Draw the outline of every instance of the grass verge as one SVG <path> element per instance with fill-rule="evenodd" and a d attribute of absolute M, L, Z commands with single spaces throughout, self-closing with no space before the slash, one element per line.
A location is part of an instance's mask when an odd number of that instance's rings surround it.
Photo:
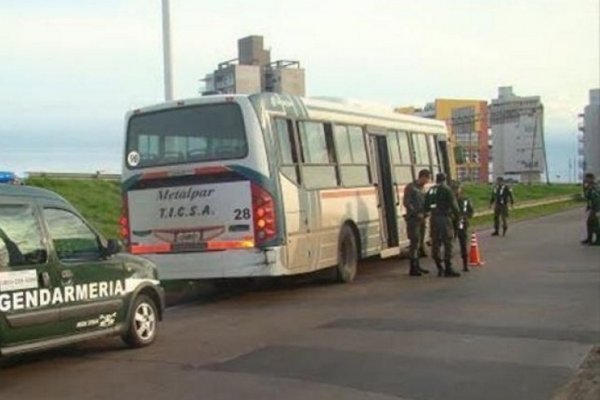
<path fill-rule="evenodd" d="M 510 210 L 509 222 L 530 219 L 552 214 L 570 209 L 584 206 L 584 202 L 580 200 L 567 200 L 562 202 L 544 205 L 534 206 L 526 208 Z M 493 226 L 493 215 L 486 215 L 482 216 L 474 217 L 472 221 L 472 226 L 475 228 L 481 228 L 487 225 L 491 227 Z"/>
<path fill-rule="evenodd" d="M 29 185 L 44 188 L 58 193 L 74 205 L 89 222 L 107 238 L 118 238 L 119 233 L 118 222 L 121 211 L 121 194 L 120 183 L 115 181 L 108 181 L 92 179 L 65 179 L 37 178 L 28 178 L 26 184 Z"/>
<path fill-rule="evenodd" d="M 107 181 L 95 179 L 62 179 L 38 177 L 27 179 L 27 184 L 48 189 L 57 192 L 73 204 L 91 224 L 97 228 L 103 235 L 109 238 L 117 238 L 119 230 L 118 224 L 121 208 L 121 198 L 120 183 L 116 181 Z M 533 185 L 516 184 L 511 186 L 515 197 L 516 205 L 528 201 L 548 199 L 568 195 L 581 194 L 580 185 L 571 184 Z M 573 200 L 542 206 L 511 210 L 511 220 L 525 219 L 550 214 L 582 204 Z M 476 211 L 487 210 L 492 186 L 487 184 L 465 184 L 464 189 L 467 196 L 473 201 Z M 478 227 L 486 225 L 492 225 L 493 217 L 489 216 L 474 217 L 473 226 Z"/>
<path fill-rule="evenodd" d="M 521 184 L 509 185 L 512 189 L 514 198 L 517 205 L 524 202 L 531 201 L 548 199 L 554 197 L 558 197 L 581 194 L 581 186 L 574 184 L 553 184 L 549 185 L 543 184 L 535 184 L 531 185 Z M 487 209 L 490 199 L 493 186 L 484 184 L 465 184 L 464 189 L 465 195 L 471 199 L 476 210 L 479 211 Z"/>

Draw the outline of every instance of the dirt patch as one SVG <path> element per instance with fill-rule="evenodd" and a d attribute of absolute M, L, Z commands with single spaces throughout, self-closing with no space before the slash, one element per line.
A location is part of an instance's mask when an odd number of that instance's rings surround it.
<path fill-rule="evenodd" d="M 600 346 L 595 346 L 588 355 L 578 371 L 572 379 L 563 387 L 559 391 L 552 400 L 596 400 L 600 399 Z"/>

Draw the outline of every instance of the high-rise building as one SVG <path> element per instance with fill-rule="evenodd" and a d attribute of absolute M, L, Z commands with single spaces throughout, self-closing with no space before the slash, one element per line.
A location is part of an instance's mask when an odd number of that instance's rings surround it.
<path fill-rule="evenodd" d="M 206 75 L 203 80 L 205 87 L 200 91 L 204 94 L 213 93 L 233 93 L 248 94 L 260 92 L 270 92 L 290 94 L 301 96 L 305 96 L 305 72 L 298 61 L 282 60 L 271 62 L 270 50 L 264 49 L 263 36 L 249 36 L 238 40 L 238 58 L 221 62 L 215 71 Z"/>
<path fill-rule="evenodd" d="M 490 116 L 492 144 L 493 174 L 494 178 L 502 177 L 522 182 L 532 183 L 541 181 L 543 172 L 547 173 L 544 133 L 543 107 L 539 96 L 520 97 L 514 94 L 512 87 L 500 87 L 498 98 L 492 100 L 490 107 Z"/>
<path fill-rule="evenodd" d="M 600 178 L 600 89 L 593 89 L 589 91 L 589 104 L 584 108 L 584 113 L 579 116 L 582 118 L 579 128 L 583 133 L 580 150 L 583 156 L 581 168 L 583 172 L 587 173 L 589 172 L 593 173 Z"/>
<path fill-rule="evenodd" d="M 487 101 L 483 100 L 455 99 L 436 99 L 434 103 L 429 103 L 422 109 L 417 109 L 413 107 L 397 108 L 396 112 L 419 115 L 423 117 L 439 119 L 446 122 L 450 135 L 450 141 L 454 150 L 454 158 L 456 162 L 456 176 L 460 181 L 483 182 L 488 182 L 490 173 L 488 109 Z"/>

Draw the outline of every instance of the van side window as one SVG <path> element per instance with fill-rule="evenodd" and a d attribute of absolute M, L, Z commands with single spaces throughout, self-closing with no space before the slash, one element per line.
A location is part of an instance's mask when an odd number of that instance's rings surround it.
<path fill-rule="evenodd" d="M 44 215 L 55 250 L 59 259 L 63 261 L 70 261 L 96 259 L 100 258 L 101 254 L 98 237 L 77 215 L 62 209 L 48 208 L 44 210 Z"/>
<path fill-rule="evenodd" d="M 8 258 L 8 266 L 13 267 L 23 265 L 42 264 L 46 262 L 47 254 L 42 238 L 40 227 L 31 207 L 24 205 L 0 205 L 0 239 L 4 244 L 5 254 Z"/>

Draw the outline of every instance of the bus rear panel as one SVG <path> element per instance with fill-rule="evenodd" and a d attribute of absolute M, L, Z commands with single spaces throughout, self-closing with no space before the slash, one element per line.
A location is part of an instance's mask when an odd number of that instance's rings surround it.
<path fill-rule="evenodd" d="M 276 244 L 281 242 L 277 221 L 277 212 L 273 193 L 275 189 L 269 178 L 270 174 L 262 134 L 255 112 L 245 98 L 232 96 L 197 100 L 187 104 L 183 102 L 131 113 L 128 119 L 124 169 L 122 231 L 130 252 L 147 257 L 158 263 L 161 279 L 216 278 L 282 274 L 286 271 L 275 271 L 279 253 Z"/>

